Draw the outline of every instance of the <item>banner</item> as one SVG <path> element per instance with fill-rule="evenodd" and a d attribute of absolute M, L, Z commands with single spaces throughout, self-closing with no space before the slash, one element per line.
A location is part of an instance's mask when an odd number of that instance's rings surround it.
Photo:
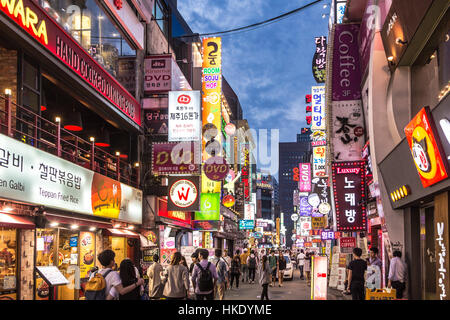
<path fill-rule="evenodd" d="M 201 121 L 200 114 L 200 91 L 169 91 L 169 102 L 168 113 L 169 117 L 168 124 L 168 141 L 198 141 L 201 135 L 200 128 Z"/>
<path fill-rule="evenodd" d="M 255 218 L 255 204 L 253 203 L 246 203 L 244 206 L 244 219 L 247 220 L 254 220 Z"/>
<path fill-rule="evenodd" d="M 360 29 L 359 24 L 339 24 L 335 26 L 333 53 L 332 78 L 332 101 L 340 101 L 357 100 L 361 99 L 361 78 L 359 54 L 358 40 L 359 30 Z"/>
<path fill-rule="evenodd" d="M 321 146 L 319 147 L 314 147 L 313 150 L 313 176 L 314 178 L 327 176 L 326 154 L 326 148 L 325 146 Z"/>
<path fill-rule="evenodd" d="M 199 210 L 200 195 L 199 184 L 199 176 L 168 176 L 168 211 L 194 211 Z"/>
<path fill-rule="evenodd" d="M 332 102 L 331 118 L 332 122 L 331 137 L 331 142 L 333 146 L 333 156 L 335 161 L 356 161 L 362 159 L 362 151 L 365 145 L 364 132 L 364 123 L 362 105 L 361 100 L 354 100 L 350 101 L 337 101 Z"/>
<path fill-rule="evenodd" d="M 315 37 L 316 50 L 313 57 L 312 68 L 313 76 L 317 83 L 325 83 L 326 77 L 326 58 L 327 40 L 325 36 Z"/>
<path fill-rule="evenodd" d="M 251 175 L 250 154 L 249 144 L 245 143 L 241 145 L 241 182 L 243 183 L 244 191 L 244 200 L 246 201 L 250 201 L 251 199 L 251 187 L 252 189 L 251 180 Z"/>
<path fill-rule="evenodd" d="M 365 231 L 367 226 L 365 200 L 365 161 L 359 161 L 357 162 L 333 162 L 332 166 L 333 188 L 336 212 L 337 231 Z"/>
<path fill-rule="evenodd" d="M 200 211 L 195 212 L 195 220 L 220 220 L 220 193 L 202 193 L 200 200 Z"/>
<path fill-rule="evenodd" d="M 310 192 L 311 190 L 311 167 L 310 163 L 300 163 L 299 166 L 300 171 L 299 186 L 299 191 L 302 192 Z"/>
<path fill-rule="evenodd" d="M 156 175 L 187 174 L 200 174 L 200 153 L 199 144 L 191 142 L 169 143 L 166 142 L 162 143 L 157 142 L 152 144 L 152 173 Z"/>
<path fill-rule="evenodd" d="M 325 100 L 325 86 L 312 86 L 312 119 L 311 130 L 325 130 L 326 128 Z"/>
<path fill-rule="evenodd" d="M 142 191 L 129 186 L 90 170 L 6 136 L 0 133 L 0 194 L 4 198 L 66 211 L 140 224 L 142 223 Z"/>
<path fill-rule="evenodd" d="M 325 256 L 313 256 L 311 264 L 312 266 L 312 272 L 311 299 L 314 300 L 327 300 L 327 282 L 328 262 L 328 258 Z"/>

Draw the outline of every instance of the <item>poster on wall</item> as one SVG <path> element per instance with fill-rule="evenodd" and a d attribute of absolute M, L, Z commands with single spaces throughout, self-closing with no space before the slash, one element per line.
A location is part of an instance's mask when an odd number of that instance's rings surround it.
<path fill-rule="evenodd" d="M 200 126 L 201 126 L 200 109 L 200 91 L 169 91 L 168 124 L 168 141 L 198 141 L 201 135 Z"/>
<path fill-rule="evenodd" d="M 129 186 L 58 157 L 6 136 L 0 134 L 0 158 L 7 161 L 2 160 L 0 166 L 0 194 L 5 198 L 57 209 L 88 215 L 120 220 L 127 222 L 142 224 L 142 191 Z"/>
<path fill-rule="evenodd" d="M 95 250 L 95 234 L 91 232 L 81 232 L 79 237 L 80 241 L 80 278 L 82 279 L 87 276 L 89 271 L 94 265 L 96 253 Z"/>
<path fill-rule="evenodd" d="M 312 86 L 312 119 L 311 130 L 326 130 L 325 107 L 325 86 Z"/>
<path fill-rule="evenodd" d="M 177 253 L 177 249 L 173 248 L 169 249 L 161 249 L 160 251 L 161 255 L 160 259 L 161 265 L 164 267 L 168 267 L 166 266 L 170 265 L 171 257 L 176 251 Z"/>
<path fill-rule="evenodd" d="M 429 107 L 423 107 L 404 129 L 407 141 L 411 151 L 412 157 L 424 189 L 438 182 L 448 178 L 449 166 L 445 158 L 445 153 L 443 148 L 432 116 Z M 449 129 L 450 125 L 446 128 Z"/>
<path fill-rule="evenodd" d="M 333 155 L 335 161 L 354 161 L 361 160 L 362 151 L 365 145 L 364 130 L 364 123 L 362 105 L 361 100 L 349 100 L 345 101 L 333 101 L 332 104 L 331 116 L 332 120 L 331 137 L 331 142 L 333 146 Z"/>
<path fill-rule="evenodd" d="M 337 231 L 365 231 L 367 226 L 365 199 L 365 161 L 354 161 L 350 162 L 333 162 L 332 165 L 333 190 L 336 212 Z"/>
<path fill-rule="evenodd" d="M 200 174 L 200 150 L 199 143 L 189 142 L 180 142 L 176 143 L 164 142 L 154 142 L 152 145 L 152 173 L 158 175 L 185 174 Z"/>
<path fill-rule="evenodd" d="M 168 211 L 194 211 L 199 210 L 200 197 L 199 182 L 199 176 L 169 176 L 168 181 Z"/>

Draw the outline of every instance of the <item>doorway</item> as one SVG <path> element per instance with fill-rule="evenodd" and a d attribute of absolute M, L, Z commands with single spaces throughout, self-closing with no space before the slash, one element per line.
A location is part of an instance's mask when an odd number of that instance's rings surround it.
<path fill-rule="evenodd" d="M 437 299 L 436 292 L 436 264 L 434 230 L 434 202 L 420 208 L 420 241 L 421 263 L 422 294 L 422 300 L 433 300 Z"/>

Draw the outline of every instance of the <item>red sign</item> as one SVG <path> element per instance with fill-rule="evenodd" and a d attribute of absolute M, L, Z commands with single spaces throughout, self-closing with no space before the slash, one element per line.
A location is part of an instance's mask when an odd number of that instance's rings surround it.
<path fill-rule="evenodd" d="M 37 4 L 33 0 L 5 1 L 0 1 L 0 10 L 13 20 L 28 33 L 37 40 L 47 49 L 61 60 L 73 71 L 109 101 L 135 123 L 141 126 L 140 104 L 105 70 L 69 35 Z"/>
<path fill-rule="evenodd" d="M 339 239 L 339 241 L 342 254 L 343 253 L 352 253 L 353 248 L 357 247 L 356 246 L 356 238 L 354 237 L 343 237 Z"/>
<path fill-rule="evenodd" d="M 200 174 L 200 145 L 193 142 L 181 142 L 177 143 L 152 143 L 152 173 L 161 175 L 174 174 Z"/>
<path fill-rule="evenodd" d="M 194 220 L 194 230 L 213 231 L 215 231 L 219 230 L 220 226 L 220 221 L 200 221 Z"/>
<path fill-rule="evenodd" d="M 158 200 L 159 203 L 158 216 L 167 218 L 188 224 L 190 225 L 191 223 L 191 212 L 173 211 L 168 211 L 167 208 L 167 200 L 159 199 Z"/>
<path fill-rule="evenodd" d="M 299 169 L 300 168 L 296 167 L 292 169 L 293 171 L 293 180 L 298 182 L 300 179 L 299 173 Z"/>
<path fill-rule="evenodd" d="M 191 100 L 191 97 L 188 95 L 180 95 L 177 100 L 179 102 L 177 103 L 184 104 L 189 104 Z"/>
<path fill-rule="evenodd" d="M 333 190 L 334 194 L 336 213 L 337 231 L 362 231 L 366 230 L 367 222 L 366 215 L 365 192 L 365 161 L 354 161 L 352 162 L 332 162 L 332 168 Z"/>
<path fill-rule="evenodd" d="M 249 202 L 251 193 L 250 186 L 250 179 L 249 181 L 250 173 L 250 156 L 249 143 L 248 145 L 247 143 L 242 145 L 242 153 L 241 172 L 241 182 L 243 183 L 244 189 L 244 200 Z"/>
<path fill-rule="evenodd" d="M 425 188 L 434 184 L 447 178 L 449 169 L 447 161 L 444 161 L 445 156 L 429 107 L 425 107 L 418 113 L 404 129 L 407 140 L 411 150 L 412 156 L 423 186 Z"/>

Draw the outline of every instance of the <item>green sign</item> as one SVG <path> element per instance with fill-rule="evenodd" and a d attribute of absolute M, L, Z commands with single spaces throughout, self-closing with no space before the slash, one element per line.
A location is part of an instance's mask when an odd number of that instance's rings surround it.
<path fill-rule="evenodd" d="M 195 212 L 195 220 L 220 220 L 220 193 L 202 193 L 200 200 L 200 212 Z"/>

